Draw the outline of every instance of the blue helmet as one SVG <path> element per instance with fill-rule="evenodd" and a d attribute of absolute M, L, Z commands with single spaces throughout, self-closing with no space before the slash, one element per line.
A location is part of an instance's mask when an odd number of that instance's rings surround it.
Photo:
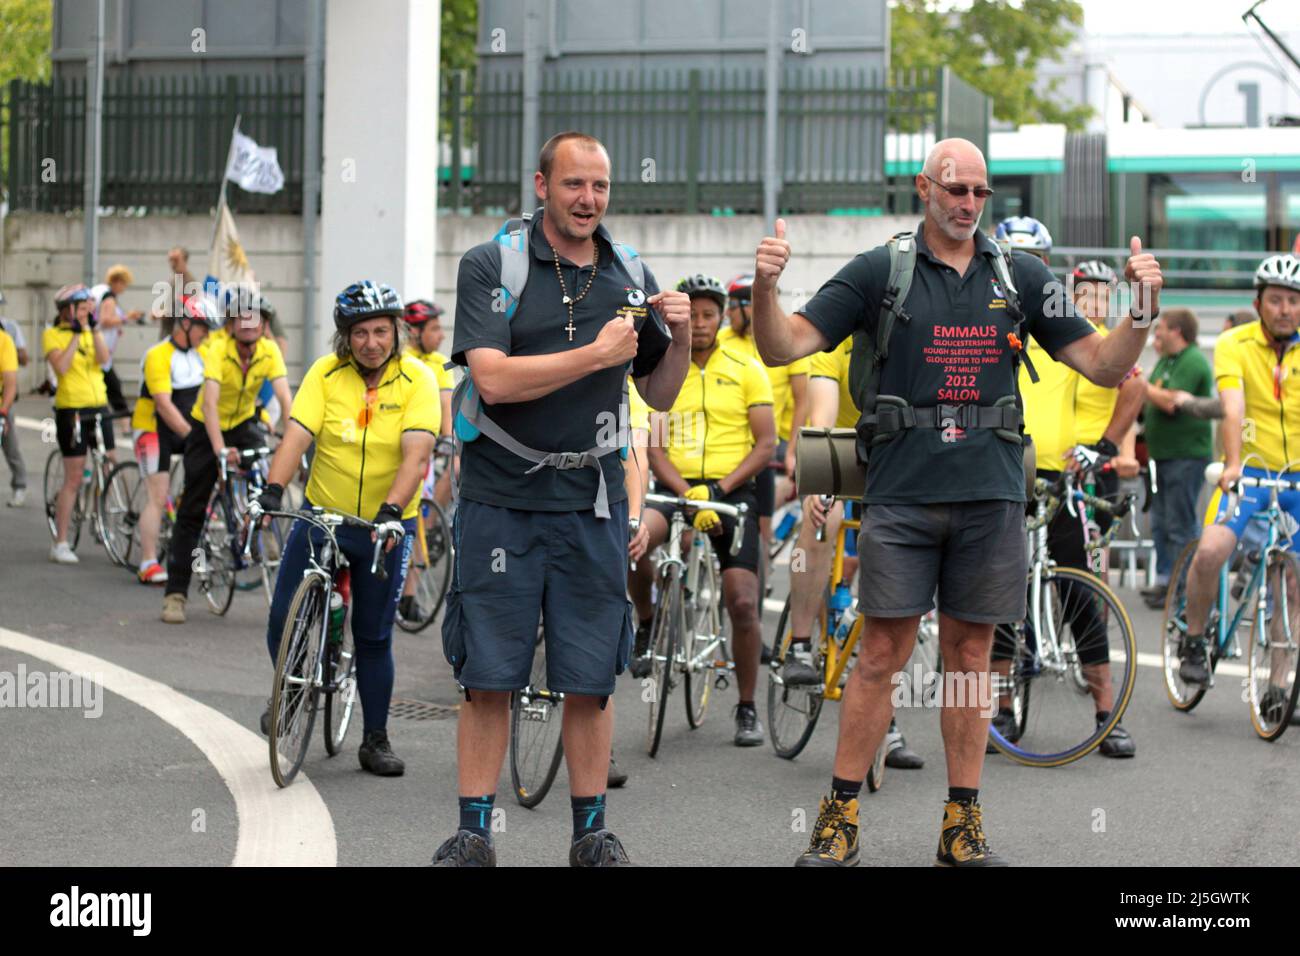
<path fill-rule="evenodd" d="M 997 225 L 994 236 L 996 240 L 1006 242 L 1011 248 L 1046 254 L 1050 252 L 1052 247 L 1051 235 L 1045 226 L 1033 217 L 1010 217 Z"/>
<path fill-rule="evenodd" d="M 351 327 L 358 322 L 379 317 L 402 318 L 404 310 L 402 299 L 391 286 L 366 280 L 362 280 L 349 286 L 338 295 L 335 302 L 334 317 L 336 327 L 340 333 L 347 334 Z"/>

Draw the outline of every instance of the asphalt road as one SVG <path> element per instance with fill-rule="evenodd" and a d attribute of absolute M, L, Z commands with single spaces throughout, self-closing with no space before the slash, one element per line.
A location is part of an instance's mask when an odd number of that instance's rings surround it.
<path fill-rule="evenodd" d="M 84 709 L 5 708 L 0 743 L 5 799 L 0 802 L 0 865 L 223 865 L 232 862 L 336 862 L 342 865 L 421 865 L 456 825 L 454 685 L 442 656 L 436 624 L 420 636 L 396 635 L 397 697 L 444 706 L 420 709 L 442 719 L 393 718 L 389 735 L 408 772 L 397 780 L 371 777 L 357 765 L 358 719 L 343 755 L 328 759 L 317 737 L 298 782 L 285 792 L 274 788 L 256 722 L 268 695 L 272 670 L 265 646 L 266 606 L 259 592 L 239 593 L 228 616 L 217 619 L 191 600 L 189 624 L 178 628 L 160 623 L 161 591 L 139 585 L 84 534 L 75 568 L 50 564 L 39 480 L 50 447 L 37 429 L 20 429 L 33 484 L 26 509 L 0 508 L 0 675 L 82 669 L 103 675 L 99 717 L 83 717 Z M 1111 761 L 1094 754 L 1065 768 L 1035 769 L 990 756 L 981 788 L 986 829 L 995 848 L 1014 863 L 1063 866 L 1300 864 L 1300 802 L 1295 800 L 1300 730 L 1271 745 L 1256 738 L 1234 681 L 1222 681 L 1192 715 L 1176 714 L 1168 704 L 1157 668 L 1141 665 L 1125 723 L 1138 743 L 1136 760 Z M 616 695 L 616 757 L 632 778 L 624 790 L 611 792 L 608 819 L 636 863 L 655 865 L 788 865 L 806 845 L 806 833 L 794 832 L 801 815 L 811 821 L 829 780 L 838 712 L 830 704 L 807 750 L 794 762 L 779 759 L 769 747 L 740 750 L 731 745 L 734 687 L 715 696 L 706 726 L 691 732 L 677 697 L 670 701 L 664 744 L 655 761 L 645 755 L 646 710 L 637 682 L 625 677 Z M 882 790 L 863 799 L 863 864 L 928 865 L 932 860 L 946 787 L 937 713 L 912 709 L 902 719 L 911 744 L 928 762 L 922 771 L 891 771 Z M 542 806 L 529 812 L 513 803 L 507 767 L 499 786 L 497 843 L 500 865 L 564 865 L 570 821 L 565 771 Z M 1130 592 L 1121 592 L 1137 629 L 1140 651 L 1158 654 L 1158 619 Z M 35 420 L 48 406 L 25 398 L 18 413 Z"/>

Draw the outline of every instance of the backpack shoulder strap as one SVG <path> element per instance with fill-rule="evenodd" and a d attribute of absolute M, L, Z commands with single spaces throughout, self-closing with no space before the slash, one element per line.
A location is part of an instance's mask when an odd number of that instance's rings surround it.
<path fill-rule="evenodd" d="M 1025 319 L 1021 306 L 1018 290 L 1015 283 L 1009 248 L 997 242 L 994 252 L 990 256 L 994 270 L 1004 290 L 1008 313 L 1012 319 L 1015 327 L 1015 334 L 1022 347 L 1016 351 L 1017 361 L 1023 361 L 1032 383 L 1037 383 L 1039 378 L 1027 351 L 1026 333 L 1024 329 Z"/>
<path fill-rule="evenodd" d="M 527 281 L 530 262 L 530 225 L 533 214 L 525 213 L 520 218 L 506 221 L 494 238 L 501 256 L 500 275 L 501 287 L 505 293 L 505 314 L 508 322 L 513 316 Z"/>
<path fill-rule="evenodd" d="M 645 282 L 644 264 L 635 250 L 626 244 L 616 241 L 612 242 L 615 253 L 637 288 L 644 288 Z"/>
<path fill-rule="evenodd" d="M 902 308 L 910 290 L 916 265 L 917 253 L 915 238 L 911 232 L 903 232 L 892 237 L 887 246 L 890 258 L 890 272 L 881 302 L 876 341 L 877 364 L 882 364 L 888 356 L 888 345 L 895 321 L 901 318 L 905 323 L 911 319 Z"/>

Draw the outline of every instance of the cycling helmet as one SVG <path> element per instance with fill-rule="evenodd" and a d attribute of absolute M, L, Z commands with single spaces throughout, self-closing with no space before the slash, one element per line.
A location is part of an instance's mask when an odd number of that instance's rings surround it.
<path fill-rule="evenodd" d="M 339 332 L 345 334 L 358 322 L 379 317 L 401 318 L 404 314 L 401 298 L 391 286 L 365 279 L 348 286 L 336 297 L 334 312 L 335 325 Z"/>
<path fill-rule="evenodd" d="M 677 291 L 686 293 L 692 299 L 698 296 L 707 296 L 717 302 L 720 309 L 726 309 L 727 293 L 723 288 L 719 280 L 701 273 L 681 279 L 676 286 Z"/>
<path fill-rule="evenodd" d="M 746 273 L 737 276 L 730 281 L 726 290 L 730 299 L 741 302 L 749 302 L 752 297 L 752 287 L 755 276 L 751 273 Z"/>
<path fill-rule="evenodd" d="M 1254 277 L 1254 285 L 1257 292 L 1268 286 L 1277 286 L 1300 292 L 1300 259 L 1290 254 L 1281 254 L 1266 258 L 1259 266 Z"/>
<path fill-rule="evenodd" d="M 1075 282 L 1098 282 L 1110 284 L 1114 284 L 1118 281 L 1116 273 L 1107 263 L 1099 260 L 1088 260 L 1078 264 L 1074 269 L 1072 274 Z"/>
<path fill-rule="evenodd" d="M 422 325 L 431 319 L 439 318 L 444 312 L 441 307 L 427 300 L 417 299 L 406 304 L 404 312 L 404 318 L 407 324 L 414 326 Z"/>
<path fill-rule="evenodd" d="M 994 238 L 1008 243 L 1011 248 L 1040 253 L 1050 253 L 1052 246 L 1052 239 L 1046 227 L 1039 221 L 1031 217 L 1011 217 L 999 223 L 996 228 Z"/>
<path fill-rule="evenodd" d="M 202 323 L 211 331 L 216 331 L 224 326 L 224 316 L 219 312 L 213 299 L 206 295 L 195 295 L 185 298 L 183 305 L 183 318 Z"/>
<path fill-rule="evenodd" d="M 221 313 L 227 318 L 246 315 L 250 316 L 255 313 L 268 320 L 275 319 L 276 311 L 266 298 L 261 295 L 253 285 L 244 283 L 237 283 L 223 287 L 220 295 Z"/>
<path fill-rule="evenodd" d="M 90 299 L 90 292 L 84 284 L 79 283 L 64 286 L 57 291 L 54 298 L 54 302 L 57 308 L 61 309 L 68 305 Z"/>

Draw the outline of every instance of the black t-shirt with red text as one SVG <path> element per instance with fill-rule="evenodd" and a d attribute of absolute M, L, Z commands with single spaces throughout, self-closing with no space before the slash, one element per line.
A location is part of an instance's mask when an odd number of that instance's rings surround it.
<path fill-rule="evenodd" d="M 963 275 L 930 254 L 918 226 L 916 270 L 903 309 L 911 321 L 895 323 L 878 393 L 897 396 L 917 407 L 960 404 L 994 405 L 999 398 L 1016 394 L 1016 373 L 1010 335 L 1014 330 L 1004 292 L 989 254 L 997 247 L 980 232 L 975 237 L 977 251 Z M 988 429 L 910 428 L 872 450 L 864 501 L 869 504 L 919 504 L 990 500 L 1025 501 L 1022 450 Z M 860 328 L 876 329 L 882 295 L 889 275 L 889 249 L 881 245 L 852 259 L 799 310 L 825 335 L 832 349 Z M 1076 314 L 1062 284 L 1039 258 L 1013 250 L 1010 261 L 1027 332 L 1051 355 L 1070 343 L 1095 332 L 1087 321 Z"/>

